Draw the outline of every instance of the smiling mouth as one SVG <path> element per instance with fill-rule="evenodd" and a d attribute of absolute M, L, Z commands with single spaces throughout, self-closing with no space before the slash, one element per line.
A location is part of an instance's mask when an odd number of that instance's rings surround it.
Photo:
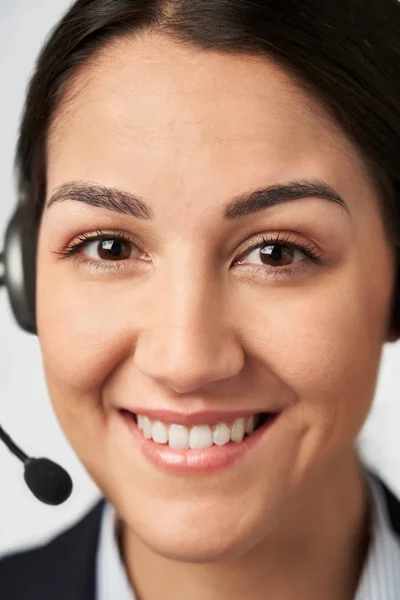
<path fill-rule="evenodd" d="M 145 439 L 151 440 L 157 444 L 167 445 L 171 448 L 193 450 L 205 449 L 215 445 L 222 446 L 229 444 L 238 444 L 268 423 L 273 421 L 280 413 L 274 413 L 264 412 L 251 415 L 246 418 L 241 417 L 229 422 L 221 422 L 210 425 L 206 424 L 188 427 L 184 425 L 172 423 L 164 423 L 158 420 L 150 419 L 145 415 L 137 414 L 121 408 L 122 413 L 134 421 Z"/>

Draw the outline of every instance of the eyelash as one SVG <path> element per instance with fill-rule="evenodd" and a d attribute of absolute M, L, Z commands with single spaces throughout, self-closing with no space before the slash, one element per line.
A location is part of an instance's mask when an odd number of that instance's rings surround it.
<path fill-rule="evenodd" d="M 317 264 L 322 264 L 322 253 L 309 243 L 305 244 L 297 241 L 290 241 L 290 235 L 283 235 L 279 234 L 269 237 L 264 235 L 253 245 L 245 249 L 244 254 L 247 254 L 261 247 L 271 245 L 279 245 L 291 249 L 298 250 L 314 263 Z M 82 234 L 78 237 L 78 241 L 70 244 L 64 248 L 54 252 L 63 259 L 75 259 L 78 252 L 88 242 L 108 240 L 116 240 L 138 247 L 127 235 L 121 232 L 107 232 L 97 228 L 96 232 L 88 234 Z M 274 276 L 281 276 L 285 277 L 295 275 L 304 269 L 304 267 L 267 267 L 267 265 L 258 265 L 253 267 L 258 271 L 260 267 L 266 271 L 270 271 L 274 272 Z M 86 259 L 78 259 L 80 263 L 85 263 L 98 270 L 115 270 L 122 267 L 115 267 L 116 263 L 126 262 L 124 261 L 94 261 Z"/>

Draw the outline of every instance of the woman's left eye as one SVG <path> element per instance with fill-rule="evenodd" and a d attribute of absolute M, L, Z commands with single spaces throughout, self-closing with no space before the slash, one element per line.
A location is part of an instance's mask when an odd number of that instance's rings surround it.
<path fill-rule="evenodd" d="M 261 242 L 246 251 L 245 255 L 246 259 L 237 261 L 239 265 L 248 264 L 255 264 L 248 260 L 253 254 L 255 258 L 259 258 L 261 266 L 267 267 L 267 270 L 274 270 L 275 267 L 289 267 L 296 254 L 305 256 L 316 263 L 321 263 L 321 255 L 315 247 L 310 244 L 306 245 L 302 243 L 288 241 L 288 239 L 282 239 L 279 237 L 269 239 L 264 237 Z M 300 260 L 294 262 L 305 262 Z"/>
<path fill-rule="evenodd" d="M 296 255 L 301 257 L 309 254 L 305 248 L 294 244 L 278 242 L 271 240 L 258 245 L 248 252 L 246 254 L 246 260 L 239 260 L 237 264 L 243 264 L 252 263 L 249 259 L 252 255 L 260 260 L 259 264 L 269 267 L 283 267 L 291 265 L 296 256 Z"/>

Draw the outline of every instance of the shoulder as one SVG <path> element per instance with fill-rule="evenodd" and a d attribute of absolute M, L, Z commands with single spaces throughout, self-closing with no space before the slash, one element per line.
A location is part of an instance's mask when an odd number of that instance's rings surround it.
<path fill-rule="evenodd" d="M 42 545 L 23 551 L 5 555 L 0 561 L 0 596 L 12 600 L 24 600 L 28 597 L 44 600 L 73 600 L 94 600 L 95 560 L 102 512 L 105 500 L 103 497 L 74 525 Z"/>

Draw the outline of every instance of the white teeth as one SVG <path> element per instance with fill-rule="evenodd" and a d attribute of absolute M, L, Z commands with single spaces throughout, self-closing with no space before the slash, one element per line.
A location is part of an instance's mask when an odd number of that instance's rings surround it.
<path fill-rule="evenodd" d="M 173 448 L 185 449 L 189 448 L 189 429 L 185 426 L 177 424 L 172 424 L 169 428 L 169 446 Z"/>
<path fill-rule="evenodd" d="M 143 416 L 142 419 L 142 427 L 144 434 L 145 438 L 150 439 L 152 438 L 152 424 L 150 420 L 147 416 Z"/>
<path fill-rule="evenodd" d="M 238 443 L 240 443 L 243 439 L 245 432 L 245 426 L 244 419 L 242 418 L 237 418 L 233 424 L 231 431 L 231 441 Z"/>
<path fill-rule="evenodd" d="M 214 430 L 213 435 L 213 440 L 215 444 L 219 445 L 223 445 L 229 442 L 230 440 L 231 432 L 229 427 L 224 423 L 219 423 Z"/>
<path fill-rule="evenodd" d="M 211 447 L 213 444 L 213 436 L 210 427 L 207 425 L 202 425 L 198 426 L 193 426 L 190 431 L 189 445 L 191 449 L 203 449 Z"/>
<path fill-rule="evenodd" d="M 248 419 L 246 423 L 245 430 L 246 434 L 249 434 L 253 432 L 255 427 L 255 416 L 253 415 L 251 415 Z"/>
<path fill-rule="evenodd" d="M 177 424 L 168 425 L 158 420 L 153 422 L 146 415 L 137 415 L 137 422 L 138 426 L 143 432 L 145 438 L 161 444 L 168 444 L 171 448 L 186 449 L 203 449 L 211 447 L 214 444 L 222 446 L 230 442 L 241 443 L 246 434 L 249 435 L 253 432 L 258 421 L 258 416 L 252 415 L 245 420 L 243 417 L 236 419 L 231 425 L 221 422 L 214 426 L 200 425 L 189 428 L 183 425 Z"/>
<path fill-rule="evenodd" d="M 168 442 L 168 429 L 162 422 L 158 421 L 157 421 L 153 423 L 152 428 L 152 437 L 153 441 L 158 442 L 156 443 L 164 444 Z"/>

